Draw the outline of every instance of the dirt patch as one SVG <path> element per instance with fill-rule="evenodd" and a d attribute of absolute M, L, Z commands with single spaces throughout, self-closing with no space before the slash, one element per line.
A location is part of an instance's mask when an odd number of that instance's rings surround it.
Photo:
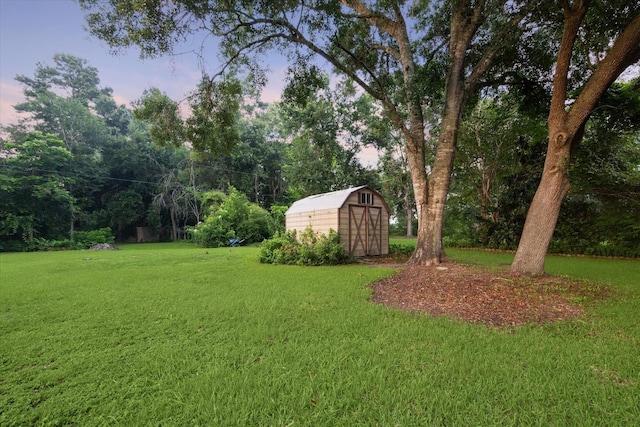
<path fill-rule="evenodd" d="M 513 276 L 507 270 L 491 270 L 481 267 L 448 263 L 438 266 L 418 266 L 402 264 L 395 264 L 400 269 L 397 273 L 372 285 L 374 302 L 399 309 L 426 313 L 436 316 L 446 316 L 496 327 L 515 326 L 531 323 L 545 323 L 583 316 L 585 303 L 609 297 L 611 292 L 605 287 L 569 278 L 546 276 L 535 278 Z M 380 265 L 391 266 L 388 260 Z"/>

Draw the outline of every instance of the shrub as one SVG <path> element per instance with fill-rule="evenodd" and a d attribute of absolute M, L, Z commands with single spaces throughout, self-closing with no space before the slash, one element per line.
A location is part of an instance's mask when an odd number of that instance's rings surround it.
<path fill-rule="evenodd" d="M 401 244 L 391 243 L 389 246 L 389 251 L 390 255 L 395 256 L 408 256 L 412 255 L 415 250 L 415 244 Z"/>
<path fill-rule="evenodd" d="M 345 253 L 344 247 L 340 242 L 339 234 L 331 229 L 328 235 L 315 233 L 310 227 L 297 238 L 297 232 L 277 233 L 275 237 L 262 242 L 259 259 L 261 263 L 284 264 L 291 264 L 311 266 L 316 265 L 337 265 L 352 262 L 352 258 Z"/>
<path fill-rule="evenodd" d="M 236 238 L 241 239 L 247 243 L 259 242 L 271 236 L 275 227 L 271 216 L 268 212 L 257 205 L 248 201 L 245 195 L 232 188 L 230 194 L 216 209 L 213 205 L 210 213 L 203 222 L 189 230 L 195 243 L 204 247 L 219 247 L 229 245 L 229 239 Z"/>
<path fill-rule="evenodd" d="M 340 242 L 339 234 L 331 229 L 329 235 L 320 235 L 313 246 L 315 259 L 318 264 L 335 265 L 353 261 L 345 252 L 344 247 Z"/>
<path fill-rule="evenodd" d="M 113 236 L 111 228 L 106 227 L 95 230 L 89 231 L 78 231 L 74 233 L 74 241 L 85 248 L 88 248 L 97 244 L 113 244 L 116 238 Z"/>
<path fill-rule="evenodd" d="M 248 242 L 260 242 L 272 235 L 275 229 L 274 220 L 268 211 L 253 203 L 249 203 L 247 217 L 235 228 L 238 236 Z"/>
<path fill-rule="evenodd" d="M 88 231 L 78 231 L 74 232 L 74 240 L 66 239 L 49 240 L 41 238 L 35 239 L 31 250 L 41 251 L 64 250 L 76 250 L 87 249 L 98 244 L 113 244 L 115 239 L 110 228 L 106 227 L 100 229 Z"/>
<path fill-rule="evenodd" d="M 281 232 L 285 231 L 286 222 L 286 218 L 285 214 L 288 209 L 288 205 L 279 205 L 273 204 L 270 208 L 271 215 L 274 221 L 275 226 L 277 231 Z"/>
<path fill-rule="evenodd" d="M 300 245 L 297 241 L 295 230 L 294 232 L 289 232 L 277 233 L 273 238 L 262 241 L 259 259 L 261 263 L 282 264 L 295 264 L 297 257 L 297 249 Z"/>
<path fill-rule="evenodd" d="M 198 245 L 204 247 L 217 247 L 229 245 L 229 239 L 235 237 L 235 232 L 223 223 L 219 217 L 207 217 L 204 222 L 200 223 L 195 227 L 189 229 L 193 241 Z"/>

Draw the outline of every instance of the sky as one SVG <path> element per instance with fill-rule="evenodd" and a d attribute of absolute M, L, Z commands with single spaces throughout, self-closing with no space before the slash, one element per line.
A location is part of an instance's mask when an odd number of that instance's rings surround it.
<path fill-rule="evenodd" d="M 14 123 L 18 117 L 12 106 L 23 101 L 22 87 L 15 79 L 16 75 L 33 76 L 37 63 L 54 66 L 53 57 L 55 53 L 65 53 L 87 60 L 88 64 L 98 69 L 101 87 L 112 87 L 117 104 L 127 104 L 141 97 L 145 89 L 156 86 L 174 100 L 180 100 L 195 87 L 201 76 L 201 71 L 195 54 L 186 54 L 175 57 L 163 57 L 155 59 L 140 59 L 138 50 L 132 48 L 120 55 L 112 55 L 107 45 L 89 34 L 85 28 L 84 13 L 78 4 L 71 0 L 0 0 L 0 126 Z M 271 102 L 279 99 L 286 65 L 281 60 L 271 66 L 270 84 L 265 88 L 262 97 L 264 101 Z M 211 48 L 211 54 L 207 55 L 208 67 L 216 69 L 216 55 Z M 188 51 L 194 48 L 186 44 L 180 50 Z M 201 40 L 190 41 L 195 46 L 199 46 Z"/>

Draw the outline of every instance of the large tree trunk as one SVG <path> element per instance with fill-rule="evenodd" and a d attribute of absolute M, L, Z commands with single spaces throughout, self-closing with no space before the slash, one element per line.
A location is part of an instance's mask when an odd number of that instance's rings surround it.
<path fill-rule="evenodd" d="M 469 22 L 467 15 L 469 4 L 460 5 L 454 14 L 451 25 L 451 38 L 449 50 L 449 68 L 446 78 L 445 101 L 438 144 L 431 174 L 427 182 L 429 188 L 423 189 L 416 189 L 414 180 L 414 190 L 418 212 L 418 237 L 416 250 L 408 262 L 412 264 L 435 265 L 440 264 L 445 257 L 442 241 L 442 233 L 444 214 L 453 167 L 453 163 L 458 134 L 461 110 L 466 98 L 464 76 L 466 51 L 479 24 L 482 8 L 476 10 L 473 19 Z M 467 89 L 472 90 L 473 83 Z M 410 162 L 412 174 L 414 170 Z"/>
<path fill-rule="evenodd" d="M 434 256 L 433 246 L 428 242 L 432 241 L 431 236 L 432 230 L 428 227 L 427 210 L 427 206 L 429 190 L 429 181 L 427 177 L 426 170 L 424 147 L 424 139 L 421 144 L 413 144 L 407 148 L 407 156 L 414 192 L 416 212 L 418 219 L 418 223 L 416 249 L 409 261 L 410 263 L 421 264 L 427 264 Z"/>
<path fill-rule="evenodd" d="M 437 265 L 445 259 L 445 254 L 442 239 L 442 231 L 444 219 L 444 211 L 448 195 L 458 133 L 460 114 L 463 100 L 461 96 L 451 93 L 443 117 L 438 145 L 432 171 L 428 183 L 429 187 L 425 199 L 425 204 L 419 217 L 418 241 L 416 246 L 416 250 L 408 262 L 412 264 Z"/>
<path fill-rule="evenodd" d="M 406 24 L 399 2 L 391 3 L 395 16 L 395 20 L 390 19 L 383 14 L 373 13 L 364 2 L 357 0 L 342 0 L 343 4 L 359 13 L 372 24 L 396 39 L 398 48 L 395 55 L 402 65 L 407 100 L 406 104 L 410 126 L 406 127 L 406 120 L 390 105 L 389 111 L 399 129 L 403 130 L 406 140 L 406 151 L 414 192 L 418 222 L 416 249 L 408 263 L 428 265 L 439 264 L 444 256 L 442 241 L 442 231 L 444 212 L 451 176 L 461 110 L 468 95 L 474 91 L 479 78 L 488 68 L 497 52 L 499 43 L 486 50 L 467 77 L 465 70 L 465 58 L 473 37 L 484 20 L 485 0 L 474 2 L 463 0 L 456 3 L 451 20 L 451 35 L 449 43 L 449 67 L 446 80 L 445 106 L 442 121 L 440 137 L 431 177 L 427 176 L 425 161 L 425 146 L 424 127 L 421 100 L 416 87 L 415 67 L 411 43 L 408 34 Z"/>
<path fill-rule="evenodd" d="M 548 147 L 541 181 L 529 209 L 517 251 L 511 267 L 512 273 L 537 276 L 544 274 L 544 260 L 556 226 L 561 204 L 568 191 L 570 186 L 567 174 L 570 161 L 571 145 L 578 128 L 567 123 L 569 114 L 566 110 L 568 83 L 568 75 L 570 68 L 572 51 L 583 19 L 586 13 L 587 5 L 585 0 L 578 0 L 572 4 L 563 3 L 564 15 L 563 33 L 558 52 L 554 75 L 552 96 L 548 121 Z"/>
<path fill-rule="evenodd" d="M 435 251 L 431 244 L 432 230 L 427 221 L 429 186 L 429 181 L 426 170 L 424 125 L 424 117 L 422 111 L 421 99 L 416 87 L 415 67 L 411 45 L 404 19 L 397 4 L 395 8 L 397 21 L 391 30 L 398 43 L 399 58 L 403 66 L 403 78 L 405 83 L 410 126 L 405 133 L 406 143 L 406 154 L 412 182 L 418 219 L 417 241 L 416 250 L 409 261 L 421 264 L 429 264 L 431 259 L 440 257 L 439 252 Z M 440 230 L 437 235 L 442 235 Z"/>
<path fill-rule="evenodd" d="M 568 166 L 570 162 L 570 147 L 574 136 L 569 137 L 563 132 L 554 132 L 549 142 L 545 164 L 541 181 L 530 206 L 521 238 L 511 269 L 515 273 L 535 276 L 544 274 L 544 260 L 556 226 L 562 202 L 570 187 L 568 176 Z"/>

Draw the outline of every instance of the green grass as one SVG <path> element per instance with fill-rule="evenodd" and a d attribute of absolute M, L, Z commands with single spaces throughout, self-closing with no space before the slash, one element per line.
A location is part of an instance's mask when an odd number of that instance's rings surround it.
<path fill-rule="evenodd" d="M 640 417 L 640 261 L 549 258 L 548 272 L 586 277 L 620 289 L 615 299 L 591 305 L 585 318 L 544 326 L 530 325 L 510 330 L 496 330 L 456 321 L 406 313 L 371 304 L 368 284 L 392 271 L 359 265 L 335 267 L 267 266 L 257 263 L 258 248 L 201 249 L 188 245 L 127 245 L 117 252 L 80 251 L 0 255 L 0 426 L 29 425 L 161 425 L 165 426 L 228 425 L 339 425 L 456 425 L 633 426 Z M 447 253 L 455 260 L 499 266 L 509 262 L 509 254 L 453 250 Z"/>

